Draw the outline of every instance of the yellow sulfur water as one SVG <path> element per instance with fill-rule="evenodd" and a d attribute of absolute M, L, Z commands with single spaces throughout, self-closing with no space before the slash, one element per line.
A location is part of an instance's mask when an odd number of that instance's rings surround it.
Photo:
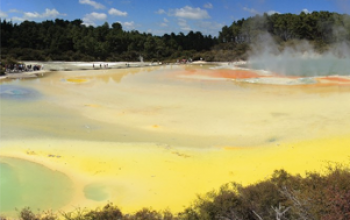
<path fill-rule="evenodd" d="M 22 174 L 8 172 L 8 168 L 21 162 L 11 162 L 11 158 L 28 163 L 40 164 L 42 168 L 59 176 L 54 178 L 48 175 L 37 179 L 49 183 L 57 178 L 67 182 L 66 188 L 62 188 L 62 194 L 49 195 L 50 186 L 40 186 L 38 193 L 58 201 L 51 207 L 55 210 L 71 211 L 79 207 L 93 208 L 111 202 L 119 206 L 124 213 L 132 212 L 145 207 L 176 212 L 191 204 L 196 196 L 218 188 L 223 184 L 232 181 L 246 185 L 268 178 L 275 169 L 284 169 L 294 174 L 309 171 L 322 171 L 330 163 L 348 164 L 350 153 L 350 91 L 347 85 L 330 84 L 320 86 L 249 84 L 231 80 L 237 77 L 252 77 L 259 73 L 235 72 L 231 69 L 220 70 L 215 66 L 192 66 L 188 65 L 88 71 L 52 72 L 41 78 L 29 80 L 2 81 L 0 91 L 7 96 L 1 96 L 1 158 L 8 161 L 0 168 L 12 179 L 21 178 Z M 13 213 L 14 207 L 21 207 L 23 201 L 13 197 L 9 206 L 0 206 L 1 213 Z M 28 205 L 46 209 L 46 197 L 33 202 L 27 199 Z M 18 188 L 20 196 L 33 197 L 22 189 L 23 185 L 12 185 Z M 1 202 L 10 199 L 6 194 L 1 193 Z M 1 190 L 10 187 L 1 181 Z M 25 173 L 28 166 L 18 164 Z M 64 192 L 67 187 L 71 190 L 68 197 Z"/>

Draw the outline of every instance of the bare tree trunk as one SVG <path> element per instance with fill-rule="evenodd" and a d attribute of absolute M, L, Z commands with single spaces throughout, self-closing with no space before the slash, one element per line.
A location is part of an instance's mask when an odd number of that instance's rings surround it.
<path fill-rule="evenodd" d="M 292 207 L 299 216 L 299 219 L 304 220 L 314 220 L 316 219 L 309 211 L 308 207 L 309 203 L 307 200 L 303 200 L 299 198 L 298 197 L 298 192 L 292 191 L 294 190 L 289 191 L 285 185 L 280 191 L 282 194 L 286 196 L 289 200 L 293 202 L 293 207 Z"/>
<path fill-rule="evenodd" d="M 283 208 L 280 203 L 279 204 L 278 209 L 277 207 L 273 207 L 271 208 L 275 211 L 276 215 L 276 220 L 282 220 L 282 218 L 284 215 L 291 207 L 287 207 L 286 209 L 282 210 Z"/>
<path fill-rule="evenodd" d="M 263 220 L 263 218 L 259 215 L 253 210 L 252 209 L 253 215 L 254 213 L 256 217 L 257 216 L 259 220 Z"/>

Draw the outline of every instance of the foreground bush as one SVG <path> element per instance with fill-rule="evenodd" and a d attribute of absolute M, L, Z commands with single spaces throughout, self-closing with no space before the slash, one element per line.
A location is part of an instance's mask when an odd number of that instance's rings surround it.
<path fill-rule="evenodd" d="M 135 213 L 129 214 L 123 214 L 121 210 L 116 206 L 110 203 L 101 208 L 93 210 L 83 210 L 79 209 L 70 213 L 61 213 L 57 215 L 49 212 L 39 214 L 35 214 L 27 207 L 20 212 L 19 219 L 26 220 L 52 220 L 56 219 L 75 220 L 92 219 L 103 220 L 111 219 L 130 220 L 207 220 L 211 219 L 226 220 L 305 220 L 350 220 L 350 173 L 349 169 L 336 167 L 337 168 L 329 168 L 325 176 L 319 173 L 313 172 L 308 173 L 303 177 L 299 175 L 292 175 L 283 170 L 275 171 L 270 179 L 260 182 L 256 184 L 243 187 L 242 185 L 235 183 L 230 183 L 223 186 L 218 190 L 210 192 L 197 198 L 193 204 L 180 213 L 174 214 L 167 211 L 161 212 L 145 208 Z"/>

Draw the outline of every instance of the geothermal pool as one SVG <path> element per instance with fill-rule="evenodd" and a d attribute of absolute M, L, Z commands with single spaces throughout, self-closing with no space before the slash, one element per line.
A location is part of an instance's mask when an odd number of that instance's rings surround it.
<path fill-rule="evenodd" d="M 350 141 L 350 74 L 310 76 L 287 76 L 261 70 L 239 69 L 232 65 L 222 64 L 218 65 L 170 65 L 112 70 L 112 69 L 48 72 L 43 77 L 32 79 L 2 80 L 0 86 L 1 113 L 0 136 L 0 166 L 1 172 L 0 213 L 13 216 L 18 213 L 14 210 L 29 206 L 35 209 L 72 211 L 78 207 L 98 207 L 110 202 L 118 205 L 124 213 L 136 211 L 145 206 L 160 210 L 180 211 L 194 200 L 196 196 L 218 188 L 223 184 L 232 181 L 246 185 L 269 177 L 274 170 L 283 168 L 292 173 L 301 173 L 312 170 L 322 170 L 330 161 L 348 164 Z"/>

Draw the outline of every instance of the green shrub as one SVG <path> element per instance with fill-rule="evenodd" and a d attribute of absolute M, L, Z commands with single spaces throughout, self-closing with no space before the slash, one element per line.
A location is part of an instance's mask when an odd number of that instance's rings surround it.
<path fill-rule="evenodd" d="M 5 75 L 5 68 L 1 62 L 0 72 L 0 76 Z"/>
<path fill-rule="evenodd" d="M 23 208 L 20 212 L 20 219 L 23 220 L 54 220 L 58 218 L 56 214 L 55 214 L 50 211 L 46 211 L 38 214 L 34 214 L 29 207 L 25 207 L 27 208 Z"/>
<path fill-rule="evenodd" d="M 122 219 L 123 217 L 122 213 L 118 207 L 113 205 L 112 203 L 105 205 L 102 209 L 98 209 L 90 211 L 84 215 L 84 219 L 89 220 L 103 220 L 116 219 L 114 220 Z"/>

